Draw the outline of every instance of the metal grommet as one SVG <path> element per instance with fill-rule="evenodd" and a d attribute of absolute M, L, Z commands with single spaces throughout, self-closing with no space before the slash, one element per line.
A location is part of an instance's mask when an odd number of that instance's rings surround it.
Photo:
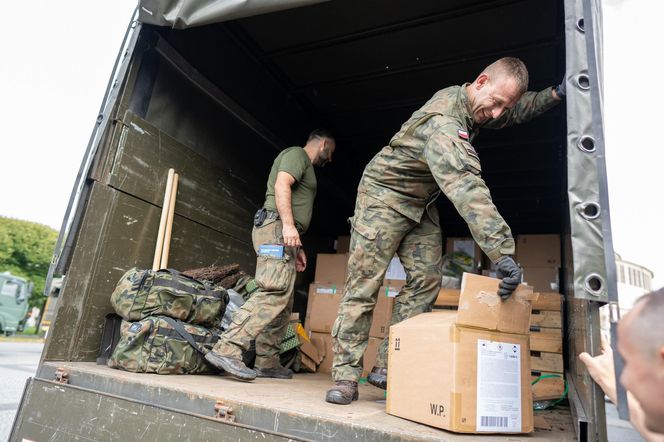
<path fill-rule="evenodd" d="M 585 135 L 580 137 L 577 143 L 577 147 L 582 151 L 586 153 L 591 153 L 595 152 L 596 148 L 595 145 L 595 141 L 593 137 L 588 135 Z"/>
<path fill-rule="evenodd" d="M 595 202 L 585 202 L 587 203 L 582 203 L 576 206 L 577 213 L 587 220 L 592 220 L 596 219 L 600 216 L 601 208 L 599 204 Z"/>
<path fill-rule="evenodd" d="M 576 82 L 579 88 L 583 90 L 589 90 L 590 88 L 590 81 L 588 75 L 584 74 L 581 74 L 576 77 Z"/>
<path fill-rule="evenodd" d="M 601 275 L 596 273 L 592 273 L 587 275 L 584 281 L 584 289 L 589 293 L 594 296 L 600 296 L 603 290 L 604 286 L 604 281 Z"/>
<path fill-rule="evenodd" d="M 585 29 L 584 18 L 582 17 L 577 20 L 576 25 L 577 28 L 580 32 L 585 33 Z"/>

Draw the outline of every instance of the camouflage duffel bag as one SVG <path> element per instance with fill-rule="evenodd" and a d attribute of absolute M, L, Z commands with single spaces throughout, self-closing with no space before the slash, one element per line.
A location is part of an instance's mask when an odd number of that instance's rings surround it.
<path fill-rule="evenodd" d="M 188 323 L 210 326 L 215 325 L 223 315 L 229 298 L 225 289 L 191 278 L 171 269 L 164 269 L 156 271 L 132 268 L 122 276 L 111 296 L 111 303 L 116 313 L 128 321 L 139 321 L 149 316 L 163 315 L 184 321 Z"/>
<path fill-rule="evenodd" d="M 205 361 L 203 356 L 214 344 L 218 339 L 218 335 L 203 327 L 184 323 L 172 318 L 161 316 L 151 316 L 137 322 L 122 321 L 120 338 L 112 354 L 107 363 L 109 367 L 132 372 L 164 374 L 198 374 L 213 373 L 217 371 Z"/>

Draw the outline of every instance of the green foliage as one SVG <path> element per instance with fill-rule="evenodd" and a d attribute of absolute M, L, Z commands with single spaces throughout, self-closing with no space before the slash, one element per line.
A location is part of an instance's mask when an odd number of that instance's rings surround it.
<path fill-rule="evenodd" d="M 14 275 L 26 278 L 34 283 L 33 292 L 29 303 L 30 307 L 35 306 L 41 308 L 45 299 L 43 294 L 45 286 L 45 281 L 58 235 L 57 231 L 47 226 L 31 222 L 13 219 L 0 216 L 0 272 L 8 271 Z"/>

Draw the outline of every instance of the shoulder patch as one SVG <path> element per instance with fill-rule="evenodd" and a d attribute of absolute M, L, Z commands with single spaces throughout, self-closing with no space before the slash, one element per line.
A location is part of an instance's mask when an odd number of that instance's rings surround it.
<path fill-rule="evenodd" d="M 461 129 L 457 129 L 457 133 L 460 139 L 469 140 L 469 136 L 467 131 Z"/>

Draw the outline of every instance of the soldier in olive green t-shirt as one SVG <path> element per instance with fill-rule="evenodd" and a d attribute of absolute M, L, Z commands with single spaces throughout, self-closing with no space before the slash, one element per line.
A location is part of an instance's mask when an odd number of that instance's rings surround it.
<path fill-rule="evenodd" d="M 293 374 L 291 370 L 281 366 L 279 358 L 280 345 L 291 315 L 293 300 L 293 291 L 296 273 L 305 271 L 307 260 L 299 237 L 309 228 L 317 185 L 314 166 L 321 167 L 330 162 L 335 148 L 335 142 L 329 131 L 317 130 L 311 133 L 304 148 L 290 147 L 282 151 L 274 161 L 268 180 L 264 206 L 257 215 L 252 233 L 252 241 L 257 254 L 256 281 L 259 288 L 245 304 L 233 315 L 231 325 L 222 335 L 212 351 L 205 356 L 207 361 L 238 379 L 248 381 L 257 377 L 291 378 Z M 242 352 L 249 349 L 250 342 L 256 339 L 256 358 L 254 371 L 245 366 L 242 360 Z M 283 246 L 283 257 L 260 253 L 259 248 L 264 245 Z"/>

